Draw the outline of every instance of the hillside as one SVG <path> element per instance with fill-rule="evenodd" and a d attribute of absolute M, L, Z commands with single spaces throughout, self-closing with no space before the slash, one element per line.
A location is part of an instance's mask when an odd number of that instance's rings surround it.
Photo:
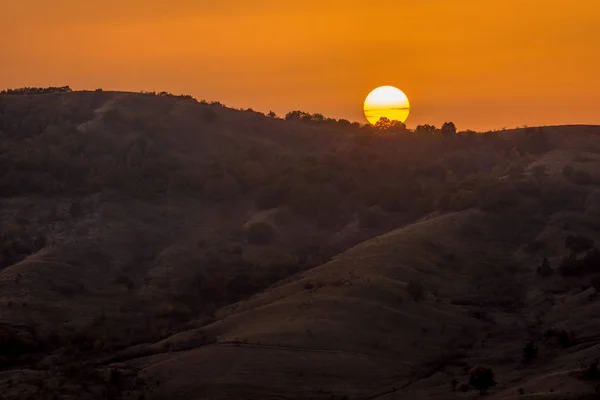
<path fill-rule="evenodd" d="M 298 112 L 279 118 L 179 96 L 95 91 L 0 96 L 0 385 L 4 398 L 169 398 L 260 399 L 475 398 L 476 390 L 453 393 L 451 382 L 467 387 L 469 369 L 479 364 L 492 367 L 498 385 L 490 390 L 490 398 L 593 398 L 597 378 L 593 362 L 598 357 L 597 314 L 600 265 L 599 239 L 600 126 L 560 126 L 480 133 L 418 128 L 415 132 L 396 125 L 375 128 Z M 523 348 L 534 341 L 539 355 L 525 363 Z"/>

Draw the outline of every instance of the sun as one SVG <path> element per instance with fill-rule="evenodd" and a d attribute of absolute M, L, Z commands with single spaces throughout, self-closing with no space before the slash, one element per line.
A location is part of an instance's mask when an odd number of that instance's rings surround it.
<path fill-rule="evenodd" d="M 371 91 L 366 98 L 364 104 L 364 113 L 367 120 L 374 125 L 380 118 L 385 117 L 392 121 L 396 120 L 401 122 L 405 122 L 409 115 L 410 111 L 410 104 L 406 95 L 398 88 L 391 86 L 381 86 Z"/>

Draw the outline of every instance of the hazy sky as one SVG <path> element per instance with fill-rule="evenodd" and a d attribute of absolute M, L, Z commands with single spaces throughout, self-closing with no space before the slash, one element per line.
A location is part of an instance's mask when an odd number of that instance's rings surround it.
<path fill-rule="evenodd" d="M 344 1 L 310 0 L 269 1 L 247 0 L 113 0 L 93 1 L 71 0 L 0 0 L 0 87 L 69 85 L 75 89 L 160 90 L 193 95 L 199 99 L 218 100 L 230 106 L 282 113 L 296 109 L 364 122 L 362 111 L 363 98 L 377 85 L 394 85 L 406 92 L 413 109 L 406 125 L 455 121 L 460 129 L 482 129 L 545 124 L 600 123 L 600 0 L 348 0 Z"/>

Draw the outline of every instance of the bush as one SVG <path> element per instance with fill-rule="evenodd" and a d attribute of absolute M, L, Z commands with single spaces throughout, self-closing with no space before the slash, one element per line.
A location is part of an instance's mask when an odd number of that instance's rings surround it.
<path fill-rule="evenodd" d="M 543 258 L 541 266 L 540 265 L 537 269 L 537 273 L 541 276 L 546 277 L 553 275 L 554 271 L 549 262 L 547 258 Z"/>
<path fill-rule="evenodd" d="M 556 332 L 556 336 L 558 344 L 563 348 L 568 348 L 576 344 L 576 337 L 575 333 L 571 331 L 561 330 Z"/>
<path fill-rule="evenodd" d="M 422 284 L 418 281 L 414 280 L 410 280 L 406 287 L 406 290 L 409 295 L 413 298 L 413 300 L 418 302 L 422 300 L 424 298 L 425 294 L 425 290 Z"/>
<path fill-rule="evenodd" d="M 534 342 L 529 342 L 525 347 L 523 350 L 523 358 L 524 358 L 526 362 L 530 362 L 537 358 L 538 354 L 538 349 Z"/>
<path fill-rule="evenodd" d="M 121 275 L 117 277 L 114 282 L 117 284 L 124 285 L 129 291 L 133 290 L 135 286 L 132 280 L 126 276 L 122 275 Z"/>
<path fill-rule="evenodd" d="M 573 276 L 577 276 L 585 274 L 600 272 L 600 250 L 593 248 L 586 253 L 582 259 L 578 259 L 574 252 L 563 260 L 559 268 L 561 275 L 566 277 Z"/>
<path fill-rule="evenodd" d="M 512 183 L 499 181 L 488 189 L 485 192 L 480 202 L 480 208 L 485 211 L 502 211 L 520 204 L 520 198 L 519 193 Z"/>
<path fill-rule="evenodd" d="M 594 246 L 594 242 L 592 239 L 582 235 L 568 235 L 565 241 L 565 247 L 575 253 L 580 253 L 586 251 L 590 249 Z"/>
<path fill-rule="evenodd" d="M 542 181 L 548 177 L 547 168 L 543 165 L 538 165 L 531 168 L 531 175 L 538 181 Z"/>
<path fill-rule="evenodd" d="M 563 168 L 563 174 L 567 179 L 576 184 L 587 185 L 594 184 L 596 180 L 594 176 L 590 173 L 588 171 L 576 169 L 570 165 L 568 165 Z"/>
<path fill-rule="evenodd" d="M 485 395 L 489 389 L 497 384 L 494 379 L 494 374 L 491 368 L 483 366 L 477 366 L 472 369 L 469 373 L 470 377 L 469 384 L 476 389 L 479 390 L 481 395 Z"/>
<path fill-rule="evenodd" d="M 589 250 L 581 260 L 582 268 L 588 273 L 600 272 L 600 251 L 594 247 L 593 249 Z"/>
<path fill-rule="evenodd" d="M 567 277 L 578 276 L 583 272 L 581 266 L 580 259 L 579 261 L 576 257 L 573 253 L 569 256 L 564 258 L 559 267 L 559 271 L 562 276 Z"/>
<path fill-rule="evenodd" d="M 167 302 L 163 302 L 156 307 L 155 313 L 157 317 L 162 318 L 182 320 L 188 319 L 190 315 L 190 310 L 186 307 L 182 305 L 175 305 L 171 303 Z"/>
<path fill-rule="evenodd" d="M 598 367 L 598 360 L 595 360 L 595 361 L 589 364 L 584 370 L 581 377 L 583 380 L 594 381 L 600 380 L 600 371 Z"/>
<path fill-rule="evenodd" d="M 541 189 L 541 203 L 544 211 L 549 212 L 564 211 L 583 208 L 588 195 L 586 191 L 562 180 L 549 178 L 543 182 Z"/>
<path fill-rule="evenodd" d="M 513 181 L 514 186 L 515 186 L 519 193 L 525 196 L 532 197 L 536 198 L 540 196 L 541 190 L 539 181 L 537 181 L 530 177 L 520 179 Z"/>
<path fill-rule="evenodd" d="M 258 222 L 253 224 L 248 228 L 246 237 L 249 244 L 258 245 L 266 245 L 271 243 L 276 236 L 276 232 L 274 228 L 270 225 L 266 223 L 262 222 Z"/>

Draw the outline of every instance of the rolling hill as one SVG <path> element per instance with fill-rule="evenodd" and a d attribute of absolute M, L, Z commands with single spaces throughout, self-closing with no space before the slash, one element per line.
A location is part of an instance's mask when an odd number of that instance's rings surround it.
<path fill-rule="evenodd" d="M 490 389 L 490 398 L 592 399 L 600 379 L 597 369 L 600 254 L 595 248 L 599 240 L 600 126 L 571 126 L 528 128 L 487 133 L 408 130 L 398 126 L 376 129 L 299 112 L 279 118 L 179 96 L 99 91 L 0 96 L 0 385 L 4 398 L 84 398 L 313 399 L 476 398 L 479 392 L 468 382 L 471 369 L 481 364 L 492 368 L 497 384 Z M 527 343 L 533 343 L 535 356 L 523 357 Z"/>

